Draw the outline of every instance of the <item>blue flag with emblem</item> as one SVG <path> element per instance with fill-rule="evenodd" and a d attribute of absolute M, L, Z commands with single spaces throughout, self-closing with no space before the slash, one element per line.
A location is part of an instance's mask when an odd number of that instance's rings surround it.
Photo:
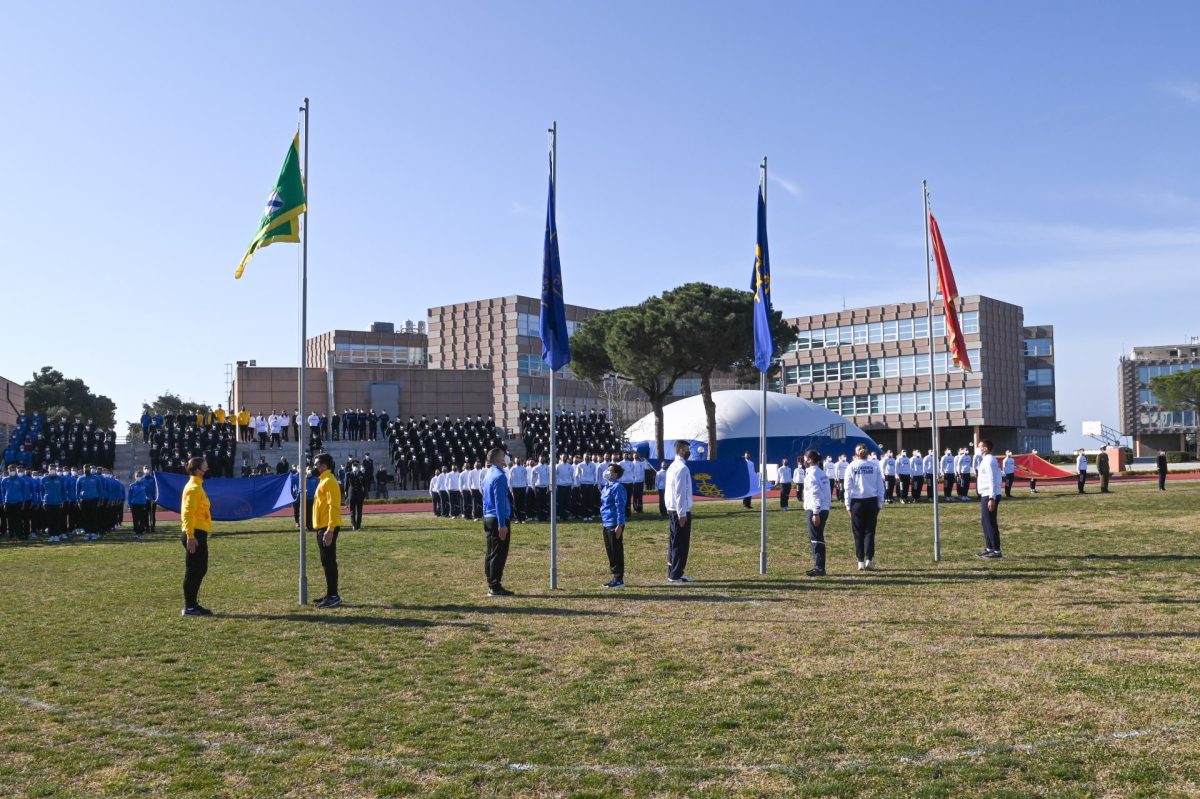
<path fill-rule="evenodd" d="M 770 325 L 772 310 L 771 306 L 770 275 L 766 219 L 766 200 L 764 194 L 764 187 L 760 183 L 757 206 L 757 239 L 754 272 L 751 289 L 755 293 L 754 323 L 755 365 L 760 372 L 766 373 L 770 368 L 774 352 L 774 348 Z"/>
<path fill-rule="evenodd" d="M 542 289 L 540 313 L 540 331 L 543 360 L 552 371 L 558 371 L 570 361 L 570 355 L 556 226 L 555 209 L 555 189 L 553 175 L 550 180 L 544 250 Z"/>

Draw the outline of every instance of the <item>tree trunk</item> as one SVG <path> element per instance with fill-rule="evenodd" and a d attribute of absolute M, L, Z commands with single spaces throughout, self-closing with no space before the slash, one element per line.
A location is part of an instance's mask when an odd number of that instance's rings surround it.
<path fill-rule="evenodd" d="M 718 456 L 716 433 L 716 406 L 712 396 L 711 377 L 711 371 L 701 372 L 701 393 L 706 416 L 706 425 L 709 451 L 707 456 L 707 460 L 716 460 Z"/>

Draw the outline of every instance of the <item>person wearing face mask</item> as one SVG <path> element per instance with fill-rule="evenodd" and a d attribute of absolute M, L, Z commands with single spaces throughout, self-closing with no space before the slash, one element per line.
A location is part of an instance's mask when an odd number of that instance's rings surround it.
<path fill-rule="evenodd" d="M 502 580 L 510 546 L 512 510 L 510 505 L 508 480 L 504 470 L 504 450 L 498 447 L 488 451 L 487 459 L 489 466 L 482 486 L 483 508 L 483 526 L 485 534 L 486 550 L 484 564 L 489 596 L 497 597 L 512 596 L 513 592 L 503 586 Z"/>
<path fill-rule="evenodd" d="M 601 503 L 600 514 L 603 531 L 603 538 L 612 579 L 602 587 L 613 589 L 624 588 L 624 553 L 623 536 L 626 520 L 626 484 L 620 481 L 625 471 L 622 464 L 615 463 L 608 466 L 604 474 L 605 484 L 601 491 Z"/>
<path fill-rule="evenodd" d="M 61 540 L 65 529 L 65 515 L 64 508 L 66 501 L 66 482 L 59 473 L 57 464 L 50 464 L 47 475 L 42 479 L 41 498 L 47 534 L 50 542 L 56 543 Z"/>
<path fill-rule="evenodd" d="M 673 583 L 688 583 L 692 581 L 684 572 L 689 555 L 692 514 L 692 481 L 690 471 L 686 463 L 691 454 L 689 442 L 685 440 L 677 440 L 674 446 L 675 458 L 668 469 L 665 484 L 665 504 L 668 515 L 669 529 L 667 556 L 668 567 L 667 580 Z"/>
<path fill-rule="evenodd" d="M 356 461 L 351 464 L 346 474 L 343 489 L 346 496 L 351 519 L 352 529 L 358 531 L 361 527 L 364 502 L 366 495 L 366 483 L 361 464 Z"/>
<path fill-rule="evenodd" d="M 203 486 L 204 477 L 209 469 L 204 457 L 191 457 L 187 463 L 186 469 L 189 479 L 182 493 L 180 516 L 182 531 L 181 542 L 185 550 L 185 571 L 183 583 L 184 603 L 182 616 L 211 616 L 212 612 L 198 603 L 198 593 L 208 569 L 208 537 L 212 530 L 211 504 Z"/>
<path fill-rule="evenodd" d="M 81 520 L 86 540 L 96 540 L 99 536 L 98 527 L 99 521 L 98 516 L 102 490 L 101 480 L 90 465 L 84 465 L 83 474 L 77 480 L 77 493 Z"/>
<path fill-rule="evenodd" d="M 824 533 L 829 515 L 831 504 L 830 482 L 824 471 L 820 468 L 821 458 L 817 451 L 811 450 L 804 455 L 807 466 L 803 480 L 803 506 L 806 513 L 813 564 L 813 568 L 805 573 L 810 577 L 825 577 L 826 549 Z"/>
<path fill-rule="evenodd" d="M 320 557 L 327 585 L 325 595 L 314 601 L 317 608 L 334 608 L 342 603 L 338 588 L 339 576 L 336 549 L 337 540 L 341 522 L 340 510 L 341 504 L 341 493 L 333 472 L 334 462 L 332 456 L 327 453 L 323 453 L 316 458 L 316 467 L 319 477 L 313 504 L 313 524 L 316 531 Z"/>
<path fill-rule="evenodd" d="M 148 466 L 143 468 L 141 478 L 147 498 L 147 508 L 146 527 L 149 532 L 155 532 L 156 526 L 156 514 L 158 494 L 157 484 L 152 471 Z"/>
<path fill-rule="evenodd" d="M 139 477 L 130 482 L 128 489 L 128 502 L 132 518 L 134 540 L 140 540 L 149 528 L 148 500 L 144 481 Z"/>

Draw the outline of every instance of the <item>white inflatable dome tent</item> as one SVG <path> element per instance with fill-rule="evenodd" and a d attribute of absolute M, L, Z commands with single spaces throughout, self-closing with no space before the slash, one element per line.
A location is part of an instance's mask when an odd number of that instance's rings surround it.
<path fill-rule="evenodd" d="M 786 456 L 794 464 L 808 449 L 816 449 L 823 455 L 852 457 L 857 444 L 865 444 L 872 451 L 879 452 L 880 448 L 865 432 L 844 417 L 810 401 L 784 394 L 767 392 L 767 462 L 776 463 Z M 714 391 L 713 397 L 716 407 L 716 433 L 719 459 L 741 458 L 748 451 L 757 462 L 759 443 L 759 416 L 762 394 L 755 390 Z M 673 442 L 680 439 L 690 441 L 693 459 L 709 460 L 706 418 L 702 397 L 698 395 L 680 400 L 664 407 L 664 442 L 668 457 L 673 457 Z M 652 412 L 628 428 L 625 434 L 630 446 L 652 460 L 659 457 L 655 441 L 655 420 Z"/>

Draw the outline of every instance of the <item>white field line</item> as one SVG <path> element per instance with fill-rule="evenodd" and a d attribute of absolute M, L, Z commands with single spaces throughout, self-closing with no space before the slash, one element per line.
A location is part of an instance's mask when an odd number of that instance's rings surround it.
<path fill-rule="evenodd" d="M 396 768 L 435 772 L 490 772 L 511 771 L 539 773 L 596 774 L 621 777 L 634 777 L 647 774 L 682 775 L 714 772 L 732 774 L 800 774 L 816 768 L 840 770 L 893 765 L 902 766 L 936 764 L 976 758 L 996 753 L 1029 753 L 1065 745 L 1095 744 L 1183 732 L 1186 727 L 1196 726 L 1194 721 L 1187 724 L 1140 730 L 1122 731 L 1094 737 L 1080 736 L 1048 739 L 1033 743 L 1006 744 L 960 751 L 864 760 L 820 761 L 796 764 L 729 764 L 705 766 L 648 765 L 629 767 L 583 764 L 569 765 L 459 761 L 443 761 L 420 757 L 379 757 L 353 756 L 345 758 L 346 762 L 383 768 Z M 0 695 L 24 707 L 99 729 L 150 739 L 167 741 L 213 750 L 230 749 L 254 755 L 273 757 L 288 757 L 298 752 L 253 744 L 238 740 L 220 741 L 103 718 L 94 717 L 21 695 L 0 686 Z"/>

